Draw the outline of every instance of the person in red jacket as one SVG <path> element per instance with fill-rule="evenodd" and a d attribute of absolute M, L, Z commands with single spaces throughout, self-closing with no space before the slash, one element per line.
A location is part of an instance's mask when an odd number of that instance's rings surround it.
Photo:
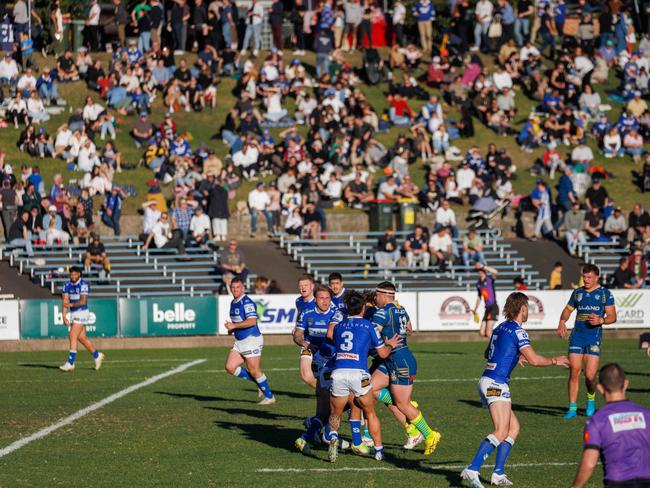
<path fill-rule="evenodd" d="M 406 101 L 398 92 L 393 95 L 389 95 L 388 99 L 390 104 L 389 115 L 390 119 L 393 124 L 402 126 L 409 125 L 414 116 Z"/>

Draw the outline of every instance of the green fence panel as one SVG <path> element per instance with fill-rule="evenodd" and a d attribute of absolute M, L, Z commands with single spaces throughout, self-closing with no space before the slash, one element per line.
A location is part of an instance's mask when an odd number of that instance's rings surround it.
<path fill-rule="evenodd" d="M 63 321 L 61 300 L 41 300 L 20 300 L 20 331 L 22 339 L 47 338 L 68 338 L 68 331 Z M 119 332 L 118 321 L 118 300 L 106 299 L 89 299 L 89 306 L 90 313 L 89 322 L 86 327 L 87 334 L 91 337 L 117 337 Z"/>
<path fill-rule="evenodd" d="M 122 337 L 163 336 L 204 335 L 213 335 L 217 333 L 217 301 L 215 297 L 180 297 L 158 298 L 120 299 L 120 318 Z"/>

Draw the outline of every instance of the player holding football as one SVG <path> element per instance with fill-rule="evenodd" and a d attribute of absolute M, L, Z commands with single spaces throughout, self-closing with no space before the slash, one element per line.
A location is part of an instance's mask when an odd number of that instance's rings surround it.
<path fill-rule="evenodd" d="M 266 377 L 263 373 L 260 366 L 263 346 L 263 336 L 257 324 L 258 317 L 256 304 L 244 293 L 244 282 L 241 278 L 237 277 L 232 279 L 230 287 L 233 298 L 230 308 L 230 321 L 224 322 L 229 334 L 234 334 L 236 340 L 232 349 L 227 356 L 225 368 L 229 374 L 256 383 L 264 398 L 258 403 L 262 405 L 269 405 L 274 404 L 276 400 L 271 391 Z M 240 367 L 245 362 L 246 368 Z"/>
<path fill-rule="evenodd" d="M 412 400 L 413 385 L 417 370 L 417 362 L 407 344 L 407 338 L 413 328 L 408 314 L 404 308 L 395 303 L 396 288 L 393 283 L 385 281 L 377 285 L 375 292 L 375 302 L 378 308 L 372 319 L 372 323 L 385 339 L 397 335 L 400 339 L 400 345 L 392 350 L 384 365 L 378 368 L 372 373 L 378 400 L 388 405 L 397 419 L 405 428 L 409 437 L 405 449 L 412 449 L 424 439 L 425 443 L 424 455 L 429 455 L 434 452 L 441 438 L 441 434 L 431 429 L 420 411 Z"/>
<path fill-rule="evenodd" d="M 300 295 L 295 301 L 296 315 L 296 324 L 300 321 L 301 315 L 316 308 L 316 300 L 314 294 L 314 290 L 315 286 L 313 277 L 309 274 L 303 274 L 298 281 L 298 287 Z M 300 374 L 303 381 L 312 388 L 316 388 L 316 379 L 311 369 L 311 355 L 303 355 L 303 351 L 301 351 L 300 362 Z M 292 333 L 294 340 L 297 344 L 302 345 L 298 342 L 300 336 L 296 337 L 297 330 L 297 326 Z"/>
<path fill-rule="evenodd" d="M 318 285 L 315 289 L 316 308 L 302 313 L 292 335 L 294 342 L 301 347 L 301 365 L 308 365 L 314 382 L 313 386 L 316 390 L 316 415 L 308 419 L 307 432 L 295 441 L 295 446 L 303 453 L 309 453 L 308 443 L 320 433 L 329 416 L 329 391 L 325 384 L 329 378 L 321 372 L 333 354 L 333 348 L 325 343 L 327 339 L 327 332 L 330 325 L 342 321 L 343 316 L 337 307 L 331 301 L 332 293 L 330 289 L 323 285 Z"/>
<path fill-rule="evenodd" d="M 363 412 L 375 447 L 375 459 L 383 461 L 384 453 L 381 435 L 381 428 L 379 420 L 374 409 L 375 400 L 372 390 L 371 378 L 367 366 L 369 351 L 373 346 L 381 358 L 388 357 L 392 349 L 399 347 L 401 340 L 397 334 L 385 341 L 369 321 L 363 318 L 365 303 L 363 296 L 358 292 L 350 291 L 344 300 L 349 314 L 348 318 L 337 324 L 331 324 L 326 335 L 335 345 L 335 360 L 331 377 L 332 383 L 330 389 L 330 415 L 327 433 L 330 443 L 328 453 L 329 460 L 334 463 L 337 459 L 339 442 L 338 433 L 342 413 L 352 396 L 352 398 L 350 419 L 358 419 L 357 429 L 353 428 L 353 444 L 358 446 L 362 443 L 361 439 L 359 407 Z"/>
<path fill-rule="evenodd" d="M 478 293 L 477 301 L 472 313 L 476 315 L 479 304 L 483 299 L 485 306 L 485 312 L 480 324 L 479 334 L 484 337 L 488 338 L 491 336 L 493 327 L 499 315 L 499 308 L 496 301 L 495 282 L 497 274 L 497 270 L 481 263 L 476 263 L 475 267 L 478 271 L 479 275 L 479 279 L 476 285 Z"/>
<path fill-rule="evenodd" d="M 86 334 L 86 328 L 89 318 L 88 298 L 89 294 L 89 286 L 87 282 L 82 279 L 82 273 L 80 267 L 74 266 L 70 268 L 69 276 L 70 280 L 64 285 L 62 297 L 62 314 L 64 325 L 68 326 L 70 350 L 67 362 L 59 368 L 65 372 L 70 372 L 74 371 L 77 351 L 77 343 L 80 342 L 88 351 L 92 356 L 94 360 L 94 369 L 98 370 L 101 368 L 105 355 L 97 350 L 88 338 Z"/>
<path fill-rule="evenodd" d="M 520 430 L 520 424 L 512 409 L 509 386 L 510 376 L 522 356 L 531 366 L 547 366 L 556 365 L 568 367 L 569 362 L 566 356 L 547 358 L 536 353 L 532 347 L 527 333 L 522 326 L 526 323 L 528 316 L 528 297 L 519 291 L 508 295 L 504 308 L 505 320 L 494 329 L 486 353 L 487 365 L 478 383 L 479 396 L 483 405 L 488 407 L 495 430 L 483 440 L 471 464 L 461 472 L 461 478 L 470 482 L 473 488 L 483 488 L 479 474 L 480 469 L 483 463 L 495 449 L 497 450 L 495 467 L 491 479 L 491 484 L 501 486 L 509 486 L 513 483 L 507 478 L 504 472 L 505 463 Z"/>
<path fill-rule="evenodd" d="M 595 395 L 601 350 L 602 332 L 602 326 L 616 323 L 616 309 L 613 294 L 608 290 L 599 284 L 599 268 L 591 264 L 585 264 L 582 270 L 582 278 L 585 285 L 574 290 L 561 315 L 557 329 L 557 334 L 564 340 L 568 334 L 566 324 L 575 308 L 577 312 L 574 328 L 570 335 L 569 346 L 570 375 L 568 383 L 569 409 L 563 418 L 570 419 L 577 417 L 577 399 L 579 391 L 580 375 L 584 367 L 585 382 L 587 389 L 587 398 L 586 415 L 590 418 L 596 411 Z"/>

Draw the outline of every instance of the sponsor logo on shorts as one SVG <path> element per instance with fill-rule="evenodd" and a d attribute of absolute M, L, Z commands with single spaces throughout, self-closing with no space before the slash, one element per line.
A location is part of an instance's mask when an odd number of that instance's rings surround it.
<path fill-rule="evenodd" d="M 595 353 L 599 353 L 600 351 L 600 346 L 596 344 L 589 346 L 589 348 L 590 352 Z"/>
<path fill-rule="evenodd" d="M 500 388 L 496 387 L 488 387 L 486 391 L 486 397 L 492 398 L 493 397 L 498 397 L 505 396 L 506 395 L 502 395 L 503 391 Z"/>
<path fill-rule="evenodd" d="M 617 432 L 633 430 L 639 430 L 647 428 L 643 412 L 627 412 L 623 413 L 612 414 L 608 416 L 613 432 Z"/>
<path fill-rule="evenodd" d="M 487 363 L 486 369 L 489 370 L 495 370 L 497 366 L 497 363 Z"/>
<path fill-rule="evenodd" d="M 350 353 L 337 353 L 336 358 L 338 360 L 359 360 L 359 356 L 358 354 Z"/>

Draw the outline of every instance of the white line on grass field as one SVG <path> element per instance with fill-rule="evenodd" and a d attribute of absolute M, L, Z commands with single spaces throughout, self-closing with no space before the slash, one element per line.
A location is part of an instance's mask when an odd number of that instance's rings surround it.
<path fill-rule="evenodd" d="M 389 467 L 369 467 L 365 468 L 345 467 L 341 468 L 259 468 L 255 471 L 261 473 L 293 473 L 316 472 L 360 472 L 383 471 L 401 471 L 405 468 Z M 508 464 L 508 468 L 528 468 L 556 466 L 573 466 L 578 464 L 575 462 L 548 462 L 546 463 L 522 463 Z M 451 469 L 457 470 L 464 469 L 468 465 L 435 465 L 431 466 L 423 465 L 423 468 L 432 470 Z M 494 465 L 486 465 L 483 467 L 494 467 Z"/>
<path fill-rule="evenodd" d="M 149 378 L 113 394 L 100 401 L 90 405 L 31 435 L 20 439 L 0 450 L 0 458 L 5 456 L 23 447 L 32 442 L 45 437 L 55 431 L 61 428 L 71 424 L 77 420 L 133 392 L 157 382 L 168 377 L 181 373 L 187 369 L 207 361 L 206 359 L 199 359 L 181 365 L 173 369 Z"/>

